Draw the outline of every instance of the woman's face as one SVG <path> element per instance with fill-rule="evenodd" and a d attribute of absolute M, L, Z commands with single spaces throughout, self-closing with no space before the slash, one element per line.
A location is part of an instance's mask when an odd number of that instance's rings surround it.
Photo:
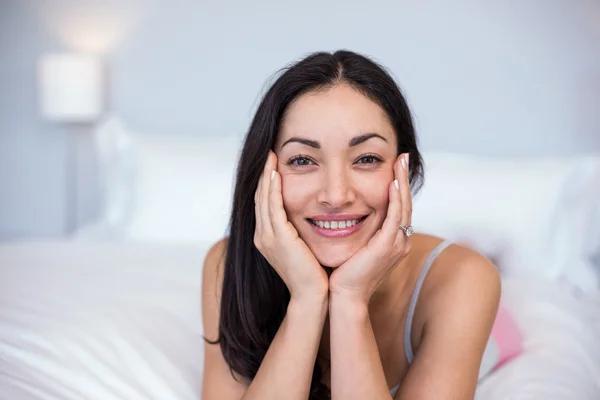
<path fill-rule="evenodd" d="M 395 133 L 383 109 L 347 84 L 339 84 L 330 89 L 308 93 L 300 97 L 288 108 L 275 144 L 275 152 L 278 157 L 278 170 L 282 178 L 283 203 L 288 218 L 321 264 L 330 267 L 338 267 L 365 245 L 381 226 L 386 216 L 388 205 L 388 188 L 394 178 L 393 167 L 397 153 L 397 142 Z"/>

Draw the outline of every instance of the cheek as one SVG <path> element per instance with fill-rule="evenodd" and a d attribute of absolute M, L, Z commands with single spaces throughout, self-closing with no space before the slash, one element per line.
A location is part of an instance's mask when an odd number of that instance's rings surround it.
<path fill-rule="evenodd" d="M 366 199 L 370 206 L 376 209 L 387 209 L 389 201 L 389 190 L 388 192 L 389 185 L 393 179 L 392 174 L 383 172 L 376 176 L 372 176 L 367 179 L 362 179 L 358 186 L 359 186 L 363 196 Z"/>
<path fill-rule="evenodd" d="M 282 193 L 284 209 L 288 215 L 288 219 L 292 219 L 294 215 L 306 209 L 307 204 L 313 196 L 311 194 L 313 191 L 311 181 L 300 176 L 294 175 L 282 175 Z"/>

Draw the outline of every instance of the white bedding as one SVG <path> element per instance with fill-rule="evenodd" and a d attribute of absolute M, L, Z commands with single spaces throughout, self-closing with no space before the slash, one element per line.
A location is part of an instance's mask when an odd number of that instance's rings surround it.
<path fill-rule="evenodd" d="M 202 370 L 202 332 L 200 308 L 201 269 L 205 246 L 170 246 L 134 244 L 68 243 L 7 244 L 0 247 L 0 365 L 0 398 L 13 400 L 30 399 L 96 399 L 100 400 L 169 399 L 193 399 L 199 396 Z"/>
<path fill-rule="evenodd" d="M 503 278 L 503 302 L 523 332 L 525 352 L 487 377 L 479 386 L 477 400 L 534 399 L 555 400 L 568 399 L 587 400 L 600 399 L 600 343 L 598 339 L 600 332 L 600 300 L 596 297 L 574 297 L 567 288 L 562 288 L 553 282 L 541 280 L 533 276 Z"/>
<path fill-rule="evenodd" d="M 133 400 L 138 399 L 199 399 L 202 374 L 202 332 L 200 310 L 201 268 L 206 246 L 153 244 L 41 242 L 0 245 L 0 399 L 45 399 Z M 600 399 L 600 303 L 598 299 L 576 298 L 567 290 L 536 278 L 520 277 L 504 281 L 504 302 L 524 331 L 526 353 L 492 374 L 479 386 L 477 399 Z"/>

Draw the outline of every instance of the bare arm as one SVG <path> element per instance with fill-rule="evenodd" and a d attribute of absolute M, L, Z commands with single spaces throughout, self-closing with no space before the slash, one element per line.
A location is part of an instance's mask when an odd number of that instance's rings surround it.
<path fill-rule="evenodd" d="M 332 293 L 330 303 L 331 356 L 332 392 L 332 400 L 372 399 L 376 400 L 391 399 L 390 393 L 386 381 L 377 346 L 369 317 L 368 306 L 359 302 L 354 302 Z"/>
<path fill-rule="evenodd" d="M 204 400 L 217 400 L 259 399 L 263 400 L 276 399 L 308 399 L 314 365 L 327 312 L 328 297 L 316 297 L 296 298 L 290 301 L 286 315 L 257 372 L 251 383 L 234 379 L 224 358 L 219 345 L 205 344 L 205 354 L 202 396 Z M 203 288 L 203 318 L 206 337 L 212 340 L 217 337 L 218 331 L 220 288 L 222 284 L 222 277 L 217 276 L 223 268 L 217 268 L 221 244 L 212 248 L 204 267 Z"/>
<path fill-rule="evenodd" d="M 318 349 L 327 310 L 327 298 L 304 302 L 292 300 L 289 305 L 284 320 L 261 365 L 255 378 L 243 398 L 247 400 L 252 399 L 293 399 L 304 400 L 308 398 L 315 360 Z"/>

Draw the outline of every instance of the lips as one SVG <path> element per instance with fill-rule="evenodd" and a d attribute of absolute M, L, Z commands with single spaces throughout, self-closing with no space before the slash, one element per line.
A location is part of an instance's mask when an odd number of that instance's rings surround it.
<path fill-rule="evenodd" d="M 343 219 L 345 220 L 333 219 L 322 220 L 308 219 L 308 221 L 313 225 L 323 229 L 328 229 L 332 230 L 349 228 L 363 221 L 367 217 L 365 216 L 353 219 Z"/>
<path fill-rule="evenodd" d="M 318 235 L 329 238 L 343 238 L 351 235 L 361 229 L 367 216 L 363 216 L 355 219 L 341 220 L 323 220 L 307 219 L 311 226 Z"/>

